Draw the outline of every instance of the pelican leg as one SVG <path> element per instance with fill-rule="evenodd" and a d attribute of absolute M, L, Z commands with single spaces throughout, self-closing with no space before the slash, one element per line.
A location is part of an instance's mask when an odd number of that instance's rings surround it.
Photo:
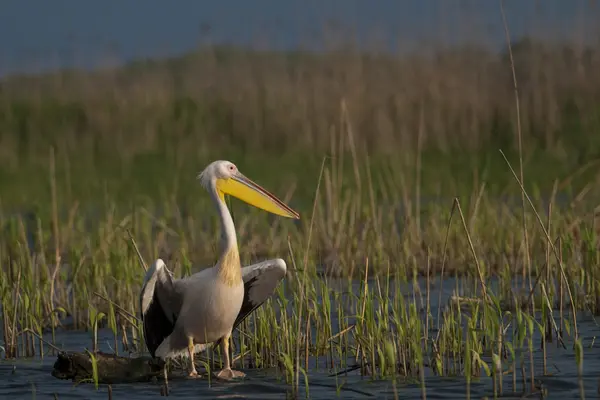
<path fill-rule="evenodd" d="M 245 376 L 245 373 L 231 369 L 229 353 L 229 342 L 231 334 L 230 333 L 223 337 L 221 344 L 221 347 L 224 359 L 224 367 L 217 375 L 218 378 L 226 380 L 230 380 L 236 378 L 240 378 Z"/>
<path fill-rule="evenodd" d="M 163 368 L 164 386 L 164 391 L 167 397 L 169 394 L 168 373 L 167 368 L 167 362 L 165 362 Z"/>
<path fill-rule="evenodd" d="M 188 351 L 190 362 L 190 368 L 189 377 L 199 377 L 199 375 L 197 371 L 196 370 L 194 360 L 194 344 L 193 339 L 192 337 L 188 337 Z"/>

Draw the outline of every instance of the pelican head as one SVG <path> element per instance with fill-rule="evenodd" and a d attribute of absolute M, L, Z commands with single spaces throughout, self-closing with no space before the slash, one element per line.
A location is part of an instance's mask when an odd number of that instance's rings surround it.
<path fill-rule="evenodd" d="M 233 196 L 253 206 L 274 214 L 290 218 L 299 219 L 299 214 L 273 195 L 259 185 L 242 174 L 232 162 L 224 160 L 218 160 L 209 164 L 197 177 L 203 187 L 210 192 L 216 193 L 222 201 L 225 194 Z"/>

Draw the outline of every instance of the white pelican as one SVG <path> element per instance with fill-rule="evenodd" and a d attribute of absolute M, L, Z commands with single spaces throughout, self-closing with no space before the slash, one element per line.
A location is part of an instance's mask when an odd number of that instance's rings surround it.
<path fill-rule="evenodd" d="M 228 194 L 266 211 L 285 217 L 299 219 L 299 214 L 261 187 L 240 173 L 235 165 L 228 161 L 215 161 L 209 165 L 197 177 L 203 187 L 210 193 L 218 212 L 222 229 L 220 258 L 214 267 L 208 268 L 183 279 L 174 279 L 162 259 L 156 260 L 146 274 L 140 296 L 141 310 L 145 341 L 151 355 L 164 360 L 187 351 L 190 361 L 189 377 L 198 377 L 194 362 L 194 353 L 203 349 L 210 343 L 220 341 L 225 367 L 216 375 L 223 380 L 245 376 L 243 372 L 231 370 L 229 354 L 229 340 L 233 329 L 269 297 L 286 274 L 286 263 L 281 259 L 268 260 L 241 268 L 234 223 L 224 200 L 224 195 Z"/>

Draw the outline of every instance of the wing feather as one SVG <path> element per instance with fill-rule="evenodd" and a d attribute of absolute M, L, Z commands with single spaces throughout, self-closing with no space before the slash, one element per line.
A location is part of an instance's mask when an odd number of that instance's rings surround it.
<path fill-rule="evenodd" d="M 146 274 L 140 296 L 140 301 L 141 317 L 143 324 L 144 339 L 147 347 L 152 357 L 155 357 L 156 350 L 166 337 L 172 333 L 177 320 L 182 301 L 181 291 L 179 289 L 178 280 L 173 280 L 172 274 L 168 269 L 162 259 L 157 259 L 154 263 L 148 270 Z"/>
<path fill-rule="evenodd" d="M 244 299 L 240 311 L 237 316 L 233 326 L 232 331 L 236 329 L 250 314 L 264 303 L 274 292 L 277 286 L 286 275 L 287 269 L 284 259 L 277 258 L 256 263 L 242 268 L 242 278 L 244 282 Z M 221 342 L 221 338 L 215 344 L 216 347 Z"/>

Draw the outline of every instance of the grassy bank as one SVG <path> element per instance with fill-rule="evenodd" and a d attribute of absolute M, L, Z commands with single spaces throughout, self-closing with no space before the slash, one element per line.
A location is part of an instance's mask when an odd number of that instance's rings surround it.
<path fill-rule="evenodd" d="M 285 185 L 285 177 L 298 181 L 298 199 L 311 204 L 313 187 L 324 155 L 354 154 L 361 164 L 369 163 L 375 174 L 388 167 L 414 178 L 416 168 L 422 171 L 422 194 L 469 195 L 473 174 L 478 174 L 499 195 L 510 182 L 510 174 L 497 150 L 501 148 L 516 162 L 516 119 L 510 67 L 506 55 L 472 47 L 439 50 L 435 55 L 417 54 L 398 56 L 337 51 L 322 54 L 255 52 L 224 48 L 207 48 L 174 60 L 141 62 L 121 68 L 91 72 L 68 71 L 36 77 L 9 77 L 0 84 L 0 163 L 1 195 L 4 206 L 28 204 L 47 198 L 49 149 L 55 148 L 57 180 L 66 194 L 88 203 L 104 193 L 107 185 L 111 196 L 121 201 L 140 194 L 157 198 L 161 189 L 185 198 L 187 190 L 168 186 L 175 179 L 191 177 L 209 161 L 217 157 L 236 160 L 243 168 L 271 185 Z M 598 156 L 600 113 L 600 51 L 594 48 L 569 47 L 524 41 L 513 46 L 520 89 L 523 144 L 528 186 L 550 190 L 555 179 L 564 178 Z M 346 156 L 346 171 L 353 173 L 352 159 Z"/>
<path fill-rule="evenodd" d="M 171 60 L 138 62 L 121 68 L 91 72 L 69 71 L 33 77 L 11 77 L 2 82 L 0 97 L 0 202 L 4 223 L 16 215 L 31 215 L 25 226 L 31 241 L 50 243 L 52 217 L 67 237 L 75 228 L 92 237 L 102 220 L 119 221 L 141 211 L 187 237 L 193 261 L 210 264 L 215 232 L 204 229 L 212 217 L 209 203 L 194 180 L 197 172 L 214 159 L 231 159 L 249 176 L 288 199 L 304 216 L 311 215 L 321 168 L 325 159 L 322 185 L 317 197 L 315 239 L 310 254 L 317 265 L 339 260 L 345 271 L 354 271 L 368 256 L 380 259 L 377 266 L 391 260 L 395 270 L 404 271 L 406 262 L 417 255 L 421 266 L 427 248 L 440 255 L 446 222 L 455 196 L 459 199 L 485 254 L 498 256 L 500 247 L 510 247 L 510 255 L 525 252 L 518 242 L 522 230 L 518 208 L 520 190 L 501 154 L 501 149 L 518 171 L 515 107 L 508 56 L 479 47 L 442 49 L 433 55 L 415 53 L 396 57 L 375 53 L 359 53 L 348 50 L 325 53 L 253 52 L 228 48 L 205 48 L 187 56 Z M 600 117 L 600 50 L 590 47 L 552 45 L 525 39 L 513 47 L 520 88 L 525 186 L 544 214 L 550 201 L 554 202 L 557 235 L 594 228 L 593 212 L 599 192 L 596 188 Z M 239 223 L 258 237 L 273 233 L 270 219 L 234 203 Z M 280 254 L 288 248 L 283 240 L 249 246 L 259 254 Z M 302 244 L 309 218 L 304 218 L 298 226 L 278 225 L 278 235 L 286 238 L 288 229 Z M 69 253 L 71 246 L 67 239 L 59 238 L 60 253 Z M 458 257 L 452 268 L 466 269 L 464 257 Z M 157 246 L 146 243 L 148 253 L 157 254 Z M 168 250 L 176 252 L 180 244 L 174 239 Z M 537 230 L 534 218 L 528 218 L 529 229 Z M 463 253 L 465 246 L 453 245 L 452 251 Z"/>
<path fill-rule="evenodd" d="M 100 310 L 111 328 L 139 334 L 138 326 L 94 292 L 111 299 L 126 311 L 134 314 L 143 273 L 126 231 L 131 230 L 147 262 L 161 255 L 179 277 L 214 262 L 219 231 L 208 198 L 193 178 L 213 159 L 232 159 L 243 172 L 286 200 L 303 216 L 299 223 L 273 218 L 232 200 L 243 263 L 270 257 L 284 257 L 295 272 L 289 288 L 295 294 L 289 319 L 277 323 L 276 306 L 289 304 L 283 297 L 259 310 L 261 334 L 250 344 L 256 365 L 290 364 L 297 344 L 306 343 L 305 353 L 332 358 L 334 350 L 370 362 L 370 375 L 386 375 L 397 360 L 403 360 L 404 375 L 418 375 L 426 356 L 437 374 L 472 374 L 475 358 L 502 341 L 506 306 L 527 297 L 529 288 L 517 296 L 510 290 L 514 276 L 543 277 L 536 289 L 536 308 L 560 305 L 560 324 L 575 317 L 561 310 L 600 310 L 600 290 L 597 277 L 597 160 L 600 138 L 600 51 L 523 42 L 515 47 L 522 103 L 525 186 L 541 218 L 527 205 L 523 223 L 519 186 L 499 151 L 503 150 L 512 166 L 518 171 L 513 92 L 507 57 L 473 47 L 441 51 L 434 57 L 416 54 L 400 58 L 347 51 L 324 54 L 251 53 L 233 49 L 205 49 L 176 61 L 140 63 L 116 70 L 87 73 L 72 71 L 40 77 L 14 77 L 2 82 L 0 97 L 0 223 L 4 229 L 0 244 L 0 277 L 5 343 L 11 343 L 27 327 L 40 334 L 57 311 L 73 316 L 75 327 L 93 327 Z M 417 304 L 383 295 L 382 284 L 396 285 L 426 274 L 457 277 L 467 296 L 478 296 L 494 278 L 501 284 L 485 308 L 474 302 L 468 318 L 471 328 L 485 324 L 484 331 L 463 341 L 455 338 L 464 321 L 460 308 L 451 308 L 435 318 L 441 333 L 419 346 L 423 331 L 428 335 L 433 316 L 417 316 Z M 338 312 L 340 333 L 354 331 L 354 344 L 309 339 L 299 333 L 309 325 L 336 335 L 329 310 L 311 311 L 327 289 L 318 285 L 321 271 L 342 276 L 379 278 L 377 291 L 364 289 L 350 300 L 350 313 L 369 323 L 353 325 Z M 520 315 L 514 345 L 532 344 L 534 328 Z M 556 335 L 546 313 L 535 334 Z M 281 348 L 263 349 L 282 332 L 286 334 Z M 19 354 L 31 353 L 33 341 L 23 344 Z M 573 294 L 568 297 L 564 282 L 573 283 Z M 542 223 L 556 248 L 555 252 L 542 229 Z M 327 306 L 342 307 L 337 297 Z M 431 311 L 428 300 L 418 308 Z M 397 311 L 388 316 L 388 305 Z"/>

